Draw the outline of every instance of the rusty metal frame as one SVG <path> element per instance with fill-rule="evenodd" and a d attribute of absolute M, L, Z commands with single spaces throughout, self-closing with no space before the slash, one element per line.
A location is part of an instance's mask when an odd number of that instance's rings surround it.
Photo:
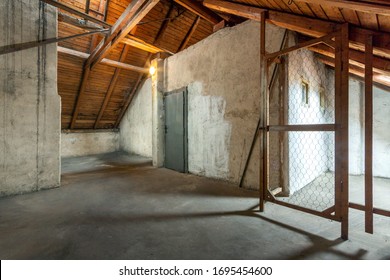
<path fill-rule="evenodd" d="M 341 237 L 348 240 L 348 222 L 349 218 L 348 213 L 349 208 L 348 187 L 348 129 L 349 63 L 349 32 L 348 24 L 339 25 L 338 29 L 331 33 L 318 39 L 311 40 L 275 53 L 266 53 L 265 46 L 265 28 L 266 12 L 262 12 L 261 17 L 260 38 L 261 42 L 260 47 L 260 73 L 261 95 L 262 105 L 260 110 L 263 117 L 260 128 L 260 186 L 259 190 L 260 204 L 260 211 L 264 211 L 264 202 L 267 201 L 280 205 L 328 219 L 341 222 Z M 325 43 L 334 47 L 336 56 L 335 79 L 335 124 L 303 125 L 281 125 L 269 126 L 269 88 L 267 87 L 268 81 L 268 70 L 275 58 L 293 51 L 321 43 Z M 278 131 L 282 132 L 293 131 L 335 131 L 335 205 L 323 211 L 322 212 L 276 200 L 272 193 L 269 190 L 269 131 Z M 335 42 L 331 41 L 334 37 Z"/>

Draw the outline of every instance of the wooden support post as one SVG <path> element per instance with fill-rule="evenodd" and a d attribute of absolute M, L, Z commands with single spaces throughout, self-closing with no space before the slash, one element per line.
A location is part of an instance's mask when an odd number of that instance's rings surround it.
<path fill-rule="evenodd" d="M 260 136 L 260 169 L 259 184 L 260 182 L 259 191 L 259 209 L 262 213 L 264 210 L 265 197 L 267 189 L 267 159 L 268 161 L 267 152 L 267 128 L 266 130 L 267 122 L 267 102 L 268 104 L 267 95 L 268 89 L 267 78 L 267 73 L 268 71 L 265 46 L 266 13 L 262 12 L 260 15 L 261 19 L 260 22 L 260 96 L 261 104 L 260 109 L 261 123 L 260 127 L 261 131 Z"/>
<path fill-rule="evenodd" d="M 90 9 L 90 0 L 86 0 L 86 2 L 85 13 L 88 14 Z"/>
<path fill-rule="evenodd" d="M 341 223 L 341 238 L 347 241 L 348 237 L 349 211 L 349 199 L 348 188 L 349 175 L 348 164 L 348 132 L 349 82 L 349 56 L 348 49 L 349 40 L 348 23 L 341 25 L 339 33 L 336 37 L 335 72 L 335 119 L 337 126 L 335 138 L 335 208 L 336 216 L 340 217 Z"/>
<path fill-rule="evenodd" d="M 365 112 L 365 232 L 373 234 L 373 65 L 372 61 L 373 53 L 373 39 L 372 35 L 367 35 L 367 38 L 365 46 L 365 100 L 364 104 Z"/>

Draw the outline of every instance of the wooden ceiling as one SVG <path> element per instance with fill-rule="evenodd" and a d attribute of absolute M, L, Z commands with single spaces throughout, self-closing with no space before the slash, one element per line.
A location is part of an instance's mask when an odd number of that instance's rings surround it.
<path fill-rule="evenodd" d="M 81 37 L 59 43 L 58 62 L 58 91 L 62 99 L 62 129 L 94 129 L 117 128 L 122 117 L 137 89 L 147 75 L 143 70 L 149 66 L 150 60 L 156 52 L 175 53 L 198 42 L 213 33 L 213 27 L 224 19 L 231 25 L 243 21 L 237 17 L 212 10 L 202 5 L 202 1 L 190 0 L 140 0 L 146 3 L 145 16 L 141 15 L 137 21 L 133 21 L 131 11 L 127 14 L 131 0 L 60 0 L 55 1 L 95 18 L 86 22 L 76 22 L 84 16 L 71 13 L 64 8 L 59 9 L 58 37 L 65 37 L 86 32 L 88 25 L 109 29 L 106 38 L 106 49 L 98 45 L 104 37 L 100 35 Z M 384 0 L 363 1 L 325 0 L 237 0 L 229 2 L 238 3 L 280 12 L 335 22 L 347 22 L 355 26 L 390 34 L 390 1 Z M 377 58 L 386 70 L 390 70 L 390 45 L 386 45 L 384 49 L 378 49 Z M 320 45 L 316 50 L 324 55 L 325 51 Z M 142 49 L 134 47 L 135 41 L 142 45 Z M 104 56 L 104 63 L 99 63 Z M 360 55 L 357 49 L 355 55 Z M 126 11 L 125 15 L 121 16 Z"/>

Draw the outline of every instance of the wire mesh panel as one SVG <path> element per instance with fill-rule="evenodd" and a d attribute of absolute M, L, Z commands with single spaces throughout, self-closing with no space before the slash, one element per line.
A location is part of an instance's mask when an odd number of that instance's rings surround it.
<path fill-rule="evenodd" d="M 270 169 L 270 176 L 273 177 L 279 176 L 279 180 L 270 180 L 270 188 L 274 193 L 277 200 L 313 210 L 321 212 L 333 206 L 335 202 L 334 145 L 334 132 L 322 131 L 299 132 L 295 131 L 291 132 L 270 132 L 270 142 L 279 142 L 282 151 L 279 158 L 275 157 L 276 153 L 270 153 L 269 161 L 272 163 L 278 162 L 280 166 L 277 174 L 275 169 Z M 279 185 L 274 185 L 275 181 Z"/>
<path fill-rule="evenodd" d="M 270 129 L 269 136 L 269 150 L 268 154 L 269 172 L 268 189 L 272 194 L 276 202 L 282 202 L 289 205 L 307 209 L 320 213 L 325 211 L 329 214 L 335 210 L 329 211 L 335 204 L 336 193 L 335 188 L 335 132 L 330 129 L 323 129 L 323 125 L 333 125 L 335 121 L 335 85 L 334 73 L 316 58 L 314 53 L 306 49 L 301 49 L 284 56 L 281 61 L 285 63 L 281 68 L 287 79 L 284 83 L 285 90 L 271 90 L 269 98 L 270 111 L 269 116 Z M 279 89 L 284 89 L 280 86 L 284 81 L 279 81 Z"/>

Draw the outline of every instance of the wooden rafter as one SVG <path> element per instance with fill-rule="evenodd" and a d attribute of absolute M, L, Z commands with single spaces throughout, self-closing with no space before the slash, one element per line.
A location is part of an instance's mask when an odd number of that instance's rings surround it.
<path fill-rule="evenodd" d="M 372 57 L 372 62 L 373 68 L 375 72 L 390 76 L 390 60 L 383 58 L 375 56 Z M 350 50 L 349 59 L 350 57 L 350 64 L 357 66 L 361 68 L 365 68 L 365 55 L 363 52 L 352 50 Z M 332 48 L 322 44 L 314 46 L 310 47 L 309 46 L 309 50 L 324 55 L 328 57 L 335 58 L 334 49 L 332 49 Z"/>
<path fill-rule="evenodd" d="M 86 63 L 86 67 L 90 67 L 92 69 L 123 39 L 127 36 L 127 35 L 138 23 L 160 0 L 135 0 L 137 1 L 132 1 L 117 21 L 112 27 L 110 33 L 98 46 L 92 53 L 90 57 Z"/>
<path fill-rule="evenodd" d="M 200 3 L 193 0 L 174 0 L 174 1 L 188 10 L 204 19 L 214 25 L 217 24 L 223 20 L 224 19 L 214 12 L 203 6 Z"/>
<path fill-rule="evenodd" d="M 120 68 L 117 68 L 112 78 L 103 102 L 101 108 L 97 117 L 94 125 L 94 129 L 96 129 L 97 128 L 106 108 L 113 93 L 118 79 L 120 74 L 121 70 Z M 129 45 L 125 45 L 120 57 L 120 62 L 124 62 L 129 51 Z"/>
<path fill-rule="evenodd" d="M 256 7 L 244 5 L 222 1 L 210 0 L 204 0 L 203 5 L 211 9 L 221 12 L 230 14 L 234 14 L 238 16 L 251 19 L 256 21 L 260 21 L 261 17 L 261 12 L 266 10 L 258 7 Z"/>
<path fill-rule="evenodd" d="M 141 73 L 148 73 L 148 68 L 136 66 L 108 59 L 104 58 L 101 62 L 101 64 L 109 66 L 116 68 L 133 71 Z M 58 53 L 66 54 L 84 59 L 88 59 L 89 55 L 89 54 L 70 49 L 58 46 L 57 49 Z"/>
<path fill-rule="evenodd" d="M 119 18 L 111 28 L 109 33 L 98 45 L 88 58 L 84 65 L 83 73 L 80 88 L 78 93 L 74 110 L 72 116 L 72 120 L 70 125 L 70 129 L 73 129 L 76 123 L 78 117 L 81 101 L 85 93 L 86 85 L 91 71 L 97 63 L 101 62 L 110 51 L 115 48 L 118 43 L 127 36 L 127 35 L 138 23 L 160 0 L 136 0 L 131 2 Z M 121 64 L 121 62 L 116 62 L 117 66 Z"/>
<path fill-rule="evenodd" d="M 136 48 L 152 53 L 156 53 L 161 52 L 163 53 L 174 54 L 171 52 L 151 44 L 149 44 L 133 35 L 129 34 L 123 39 L 122 39 L 121 43 L 127 44 Z M 68 15 L 60 12 L 58 15 L 58 20 L 72 25 L 78 28 L 85 30 L 98 30 L 103 28 L 103 26 L 98 24 L 87 21 L 81 21 L 77 18 Z"/>
<path fill-rule="evenodd" d="M 277 11 L 269 10 L 267 21 L 275 25 L 311 36 L 316 37 L 320 37 L 333 32 L 337 30 L 338 23 L 316 19 L 308 18 L 303 16 L 295 15 Z M 263 9 L 256 7 L 216 0 L 206 0 L 202 3 L 206 6 L 218 11 L 222 11 L 259 21 L 259 15 Z M 369 33 L 374 36 L 373 46 L 380 49 L 385 49 L 385 53 L 390 47 L 390 34 L 385 32 L 379 32 L 358 27 L 351 26 L 349 34 L 352 44 L 357 44 L 364 49 L 366 34 Z M 249 6 L 251 9 L 247 10 Z"/>
<path fill-rule="evenodd" d="M 355 65 L 350 65 L 349 68 L 349 73 L 357 76 L 361 78 L 365 78 L 364 71 L 365 73 L 364 69 Z M 374 71 L 373 74 L 373 81 L 377 83 L 377 84 L 381 84 L 387 87 L 390 87 L 390 82 L 387 82 L 387 81 L 380 78 L 380 73 Z M 317 58 L 323 63 L 334 68 L 335 66 L 335 59 L 329 57 L 321 56 Z"/>
<path fill-rule="evenodd" d="M 338 8 L 345 8 L 357 11 L 369 13 L 386 15 L 390 15 L 390 3 L 389 1 L 386 5 L 384 1 L 382 4 L 378 3 L 371 3 L 358 1 L 348 0 L 349 1 L 343 0 L 296 0 L 294 1 L 301 2 L 312 4 L 316 4 L 324 6 L 328 6 Z"/>
<path fill-rule="evenodd" d="M 184 39 L 180 45 L 178 51 L 179 52 L 186 48 L 191 38 L 200 22 L 200 18 L 198 15 L 187 33 Z"/>

